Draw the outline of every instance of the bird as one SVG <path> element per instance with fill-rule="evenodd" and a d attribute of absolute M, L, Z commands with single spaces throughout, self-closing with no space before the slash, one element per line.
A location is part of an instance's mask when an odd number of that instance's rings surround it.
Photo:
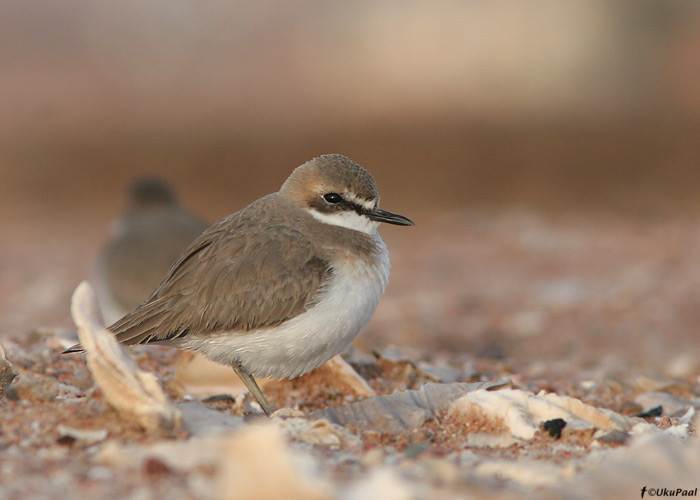
<path fill-rule="evenodd" d="M 153 176 L 144 176 L 134 179 L 127 188 L 125 205 L 120 216 L 112 225 L 110 238 L 104 244 L 96 260 L 94 275 L 96 290 L 104 319 L 110 324 L 124 316 L 148 298 L 166 274 L 171 265 L 180 255 L 209 225 L 201 217 L 182 207 L 171 184 L 163 179 Z"/>
<path fill-rule="evenodd" d="M 344 350 L 369 322 L 388 283 L 390 264 L 388 249 L 378 233 L 380 222 L 401 226 L 414 226 L 409 218 L 379 208 L 380 195 L 372 175 L 360 165 L 339 153 L 318 156 L 294 169 L 278 191 L 263 197 L 208 228 L 179 256 L 150 297 L 108 328 L 121 344 L 160 344 L 201 353 L 211 360 L 233 368 L 267 416 L 275 411 L 258 386 L 255 377 L 295 378 L 316 368 Z M 78 343 L 64 352 L 81 351 Z"/>

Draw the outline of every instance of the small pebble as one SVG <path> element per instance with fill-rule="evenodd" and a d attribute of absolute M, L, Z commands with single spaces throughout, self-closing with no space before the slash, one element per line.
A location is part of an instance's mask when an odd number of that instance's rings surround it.
<path fill-rule="evenodd" d="M 168 474 L 172 471 L 167 464 L 160 460 L 154 457 L 148 457 L 144 462 L 143 467 L 144 471 L 147 475 L 154 476 L 160 476 Z"/>
<path fill-rule="evenodd" d="M 58 439 L 59 444 L 66 444 L 70 445 L 74 442 L 79 440 L 90 444 L 102 441 L 108 437 L 108 431 L 104 429 L 90 430 L 75 428 L 59 424 L 57 429 L 60 435 Z"/>
<path fill-rule="evenodd" d="M 47 401 L 53 400 L 59 394 L 59 387 L 56 379 L 48 377 L 42 377 L 34 378 L 22 377 L 16 384 L 12 386 L 8 392 L 8 397 L 15 399 Z"/>
<path fill-rule="evenodd" d="M 648 418 L 658 417 L 662 415 L 663 411 L 663 406 L 659 405 L 658 405 L 634 416 L 641 418 L 647 419 Z"/>
<path fill-rule="evenodd" d="M 441 484 L 449 486 L 455 485 L 459 479 L 459 469 L 453 462 L 444 458 L 433 458 L 426 465 L 432 473 L 436 480 Z"/>
<path fill-rule="evenodd" d="M 385 450 L 381 447 L 377 447 L 367 451 L 361 458 L 361 462 L 364 467 L 369 468 L 373 468 L 383 464 L 386 455 Z"/>
<path fill-rule="evenodd" d="M 613 430 L 597 438 L 597 441 L 608 444 L 618 444 L 623 445 L 629 440 L 630 436 L 627 432 L 620 430 Z"/>
<path fill-rule="evenodd" d="M 653 408 L 662 407 L 664 415 L 673 415 L 685 413 L 691 405 L 689 402 L 668 393 L 662 392 L 649 392 L 647 393 L 640 394 L 635 398 L 635 402 L 641 406 L 645 412 L 650 412 Z M 651 416 L 660 416 L 655 414 Z"/>
<path fill-rule="evenodd" d="M 543 429 L 548 432 L 550 436 L 556 439 L 560 439 L 562 435 L 562 431 L 567 424 L 565 420 L 561 418 L 555 418 L 547 421 L 543 423 Z"/>
<path fill-rule="evenodd" d="M 90 469 L 87 474 L 88 479 L 92 481 L 109 481 L 113 480 L 114 476 L 113 472 L 109 468 L 101 466 L 95 466 Z M 139 497 L 132 496 L 132 498 L 137 498 Z"/>
<path fill-rule="evenodd" d="M 430 443 L 424 442 L 420 442 L 418 443 L 413 443 L 406 447 L 404 451 L 404 456 L 407 458 L 415 458 L 417 457 L 430 448 Z"/>

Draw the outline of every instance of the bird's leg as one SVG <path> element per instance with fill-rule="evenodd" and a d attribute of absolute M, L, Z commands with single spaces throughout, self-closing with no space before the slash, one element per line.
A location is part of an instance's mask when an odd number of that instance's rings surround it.
<path fill-rule="evenodd" d="M 234 370 L 247 387 L 250 392 L 254 397 L 265 413 L 269 417 L 275 410 L 273 406 L 269 403 L 261 390 L 252 375 L 238 363 L 234 363 L 232 366 Z"/>

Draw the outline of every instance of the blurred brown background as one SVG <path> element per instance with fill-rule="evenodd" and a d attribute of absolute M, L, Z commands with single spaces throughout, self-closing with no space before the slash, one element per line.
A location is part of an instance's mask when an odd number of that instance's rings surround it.
<path fill-rule="evenodd" d="M 700 186 L 700 7 L 697 2 L 618 1 L 446 2 L 400 1 L 325 2 L 156 0 L 151 2 L 4 0 L 0 5 L 0 223 L 3 228 L 1 273 L 5 332 L 55 320 L 68 326 L 67 301 L 74 284 L 85 277 L 96 251 L 120 205 L 123 187 L 138 173 L 158 173 L 174 181 L 188 206 L 213 221 L 278 188 L 292 168 L 319 154 L 333 152 L 347 154 L 374 173 L 386 208 L 408 215 L 420 225 L 424 216 L 452 211 L 520 207 L 546 212 L 619 213 L 642 218 L 698 213 Z M 47 308 L 65 313 L 41 316 Z M 390 243 L 394 230 L 384 230 Z"/>
<path fill-rule="evenodd" d="M 322 152 L 343 152 L 374 171 L 384 194 L 402 209 L 417 206 L 455 207 L 486 203 L 607 204 L 617 208 L 653 208 L 661 201 L 697 203 L 700 151 L 700 7 L 696 2 L 520 1 L 438 3 L 385 1 L 375 2 L 188 1 L 120 2 L 5 0 L 0 5 L 0 161 L 3 203 L 57 211 L 79 209 L 86 203 L 113 203 L 121 187 L 134 173 L 161 172 L 222 213 L 278 186 L 291 168 Z"/>

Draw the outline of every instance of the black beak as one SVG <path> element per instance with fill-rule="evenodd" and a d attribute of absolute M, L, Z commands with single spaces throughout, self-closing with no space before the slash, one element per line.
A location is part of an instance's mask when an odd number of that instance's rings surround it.
<path fill-rule="evenodd" d="M 364 211 L 371 221 L 384 222 L 395 225 L 406 226 L 413 226 L 414 224 L 411 220 L 404 216 L 396 214 L 377 208 L 373 209 Z"/>

